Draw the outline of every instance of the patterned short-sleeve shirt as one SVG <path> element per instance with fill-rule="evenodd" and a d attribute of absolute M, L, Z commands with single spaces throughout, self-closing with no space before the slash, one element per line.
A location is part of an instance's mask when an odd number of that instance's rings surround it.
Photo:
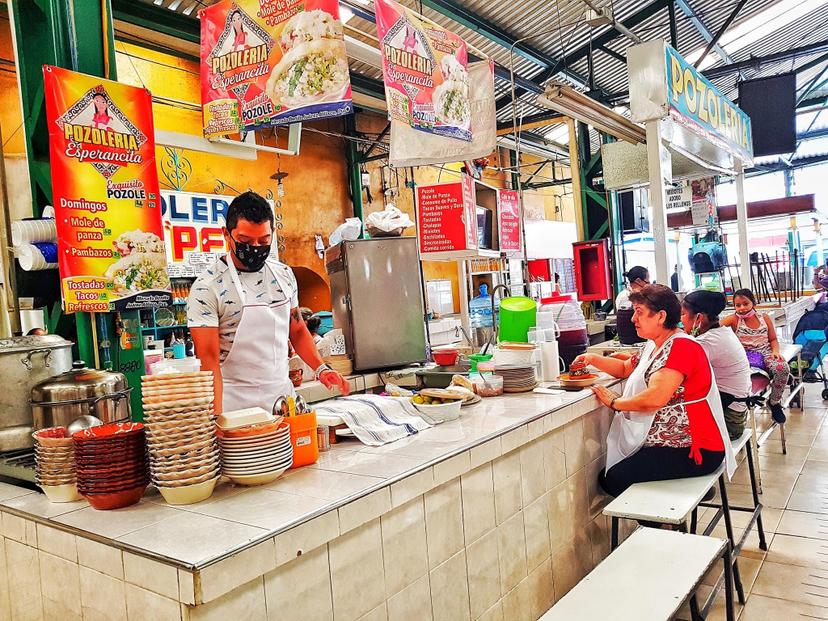
<path fill-rule="evenodd" d="M 243 304 L 223 256 L 194 282 L 189 295 L 187 309 L 187 319 L 188 327 L 219 327 L 220 361 L 224 361 L 229 353 L 240 321 Z M 239 279 L 243 289 L 254 297 L 272 306 L 280 306 L 289 298 L 291 308 L 298 307 L 298 286 L 291 268 L 275 259 L 268 259 L 266 266 L 256 272 L 239 271 Z M 286 291 L 279 282 L 287 284 Z"/>

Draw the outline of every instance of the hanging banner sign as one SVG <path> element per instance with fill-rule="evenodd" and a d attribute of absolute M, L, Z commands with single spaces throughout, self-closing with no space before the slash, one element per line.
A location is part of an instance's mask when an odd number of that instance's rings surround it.
<path fill-rule="evenodd" d="M 420 253 L 425 260 L 438 260 L 477 256 L 477 223 L 473 179 L 464 175 L 462 181 L 431 185 L 417 186 L 416 190 L 417 204 L 417 231 Z"/>
<path fill-rule="evenodd" d="M 719 90 L 674 49 L 661 40 L 655 40 L 629 48 L 627 53 L 630 88 L 630 104 L 632 121 L 642 122 L 669 117 L 679 125 L 704 138 L 710 143 L 740 159 L 745 165 L 752 165 L 753 155 L 752 131 L 750 117 Z"/>
<path fill-rule="evenodd" d="M 210 137 L 273 126 L 348 115 L 353 112 L 348 64 L 337 0 L 221 0 L 199 12 L 201 24 L 201 85 L 204 136 Z"/>
<path fill-rule="evenodd" d="M 499 241 L 500 251 L 509 256 L 514 256 L 520 253 L 522 248 L 521 239 L 521 225 L 519 201 L 519 193 L 514 190 L 501 190 L 497 190 L 497 197 L 499 232 Z"/>
<path fill-rule="evenodd" d="M 171 303 L 170 282 L 167 274 L 156 164 L 151 94 L 146 90 L 47 65 L 43 67 L 54 206 L 58 238 L 58 260 L 65 312 L 100 312 L 158 307 Z"/>
<path fill-rule="evenodd" d="M 228 208 L 234 197 L 222 195 L 194 193 L 177 191 L 161 191 L 161 201 L 167 261 L 167 272 L 171 278 L 196 277 L 205 271 L 219 257 L 226 253 L 228 249 L 223 232 Z M 278 249 L 275 240 L 271 252 L 273 256 L 277 256 Z"/>
<path fill-rule="evenodd" d="M 417 129 L 443 136 L 468 141 L 472 141 L 467 48 L 462 38 L 448 30 L 424 21 L 412 11 L 392 0 L 374 0 L 377 28 L 383 62 L 383 73 L 389 118 L 404 122 Z"/>

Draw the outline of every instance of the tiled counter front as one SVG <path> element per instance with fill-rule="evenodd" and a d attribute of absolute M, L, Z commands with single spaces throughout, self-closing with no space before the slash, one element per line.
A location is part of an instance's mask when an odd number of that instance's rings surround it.
<path fill-rule="evenodd" d="M 243 491 L 224 485 L 208 505 L 175 510 L 152 495 L 131 511 L 105 512 L 49 504 L 42 496 L 0 483 L 0 619 L 89 619 L 278 620 L 445 620 L 478 619 L 516 621 L 536 619 L 609 553 L 609 528 L 601 511 L 606 500 L 595 483 L 603 463 L 610 413 L 590 396 L 396 480 L 327 511 L 321 498 L 314 517 L 264 540 L 261 535 L 280 520 L 274 499 L 299 489 L 319 497 L 341 495 L 356 478 L 375 479 L 352 472 L 366 459 L 344 449 L 325 454 L 317 469 L 298 470 L 270 487 Z M 197 560 L 207 550 L 222 548 L 222 538 L 236 542 L 247 537 L 250 543 L 240 551 L 204 563 Z M 397 452 L 400 448 L 389 445 L 368 452 Z M 238 523 L 226 515 L 231 505 L 238 513 Z M 313 502 L 303 509 L 313 513 Z"/>

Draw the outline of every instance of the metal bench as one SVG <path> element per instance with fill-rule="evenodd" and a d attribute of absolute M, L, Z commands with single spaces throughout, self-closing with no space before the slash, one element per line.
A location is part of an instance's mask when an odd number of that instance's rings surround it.
<path fill-rule="evenodd" d="M 703 578 L 718 560 L 722 560 L 725 578 L 726 620 L 734 621 L 732 565 L 729 541 L 722 539 L 650 528 L 639 528 L 588 575 L 541 617 L 539 621 L 663 621 L 674 618 L 685 602 L 689 600 L 694 621 L 705 618 L 715 597 L 716 589 L 710 596 L 701 611 L 694 605 L 696 592 Z"/>
<path fill-rule="evenodd" d="M 794 406 L 801 410 L 804 385 L 803 379 L 801 358 L 802 346 L 798 344 L 786 343 L 780 343 L 780 354 L 790 366 L 792 362 L 796 361 L 796 372 L 792 370 L 788 382 L 789 394 L 782 402 L 783 407 L 790 407 Z M 777 425 L 780 430 L 780 438 L 782 445 L 782 453 L 786 454 L 785 426 L 773 421 L 770 427 L 763 432 L 757 440 L 757 445 L 761 446 L 770 437 Z M 768 391 L 769 381 L 765 375 L 752 374 L 753 396 L 765 396 Z M 755 429 L 755 408 L 752 413 Z"/>

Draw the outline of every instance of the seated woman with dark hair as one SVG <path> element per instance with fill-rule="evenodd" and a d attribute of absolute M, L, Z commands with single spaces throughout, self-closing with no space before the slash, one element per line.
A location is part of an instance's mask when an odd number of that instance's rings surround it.
<path fill-rule="evenodd" d="M 706 351 L 712 367 L 722 404 L 726 426 L 731 440 L 735 440 L 741 436 L 745 428 L 747 409 L 745 401 L 750 395 L 751 386 L 750 367 L 743 348 L 739 340 L 730 328 L 719 325 L 719 315 L 726 308 L 727 300 L 724 293 L 700 290 L 687 294 L 682 302 L 681 322 L 686 333 L 694 336 Z"/>
<path fill-rule="evenodd" d="M 601 402 L 615 412 L 608 437 L 607 462 L 599 482 L 608 495 L 618 496 L 633 483 L 700 476 L 715 472 L 726 459 L 728 475 L 733 473 L 735 463 L 722 412 L 721 403 L 707 355 L 701 345 L 678 329 L 681 307 L 674 291 L 662 285 L 647 285 L 629 296 L 634 309 L 633 322 L 639 336 L 647 340 L 640 354 L 626 361 L 590 354 L 581 355 L 573 364 L 575 368 L 591 365 L 615 377 L 628 379 L 622 396 L 600 385 L 593 386 L 593 391 Z"/>

